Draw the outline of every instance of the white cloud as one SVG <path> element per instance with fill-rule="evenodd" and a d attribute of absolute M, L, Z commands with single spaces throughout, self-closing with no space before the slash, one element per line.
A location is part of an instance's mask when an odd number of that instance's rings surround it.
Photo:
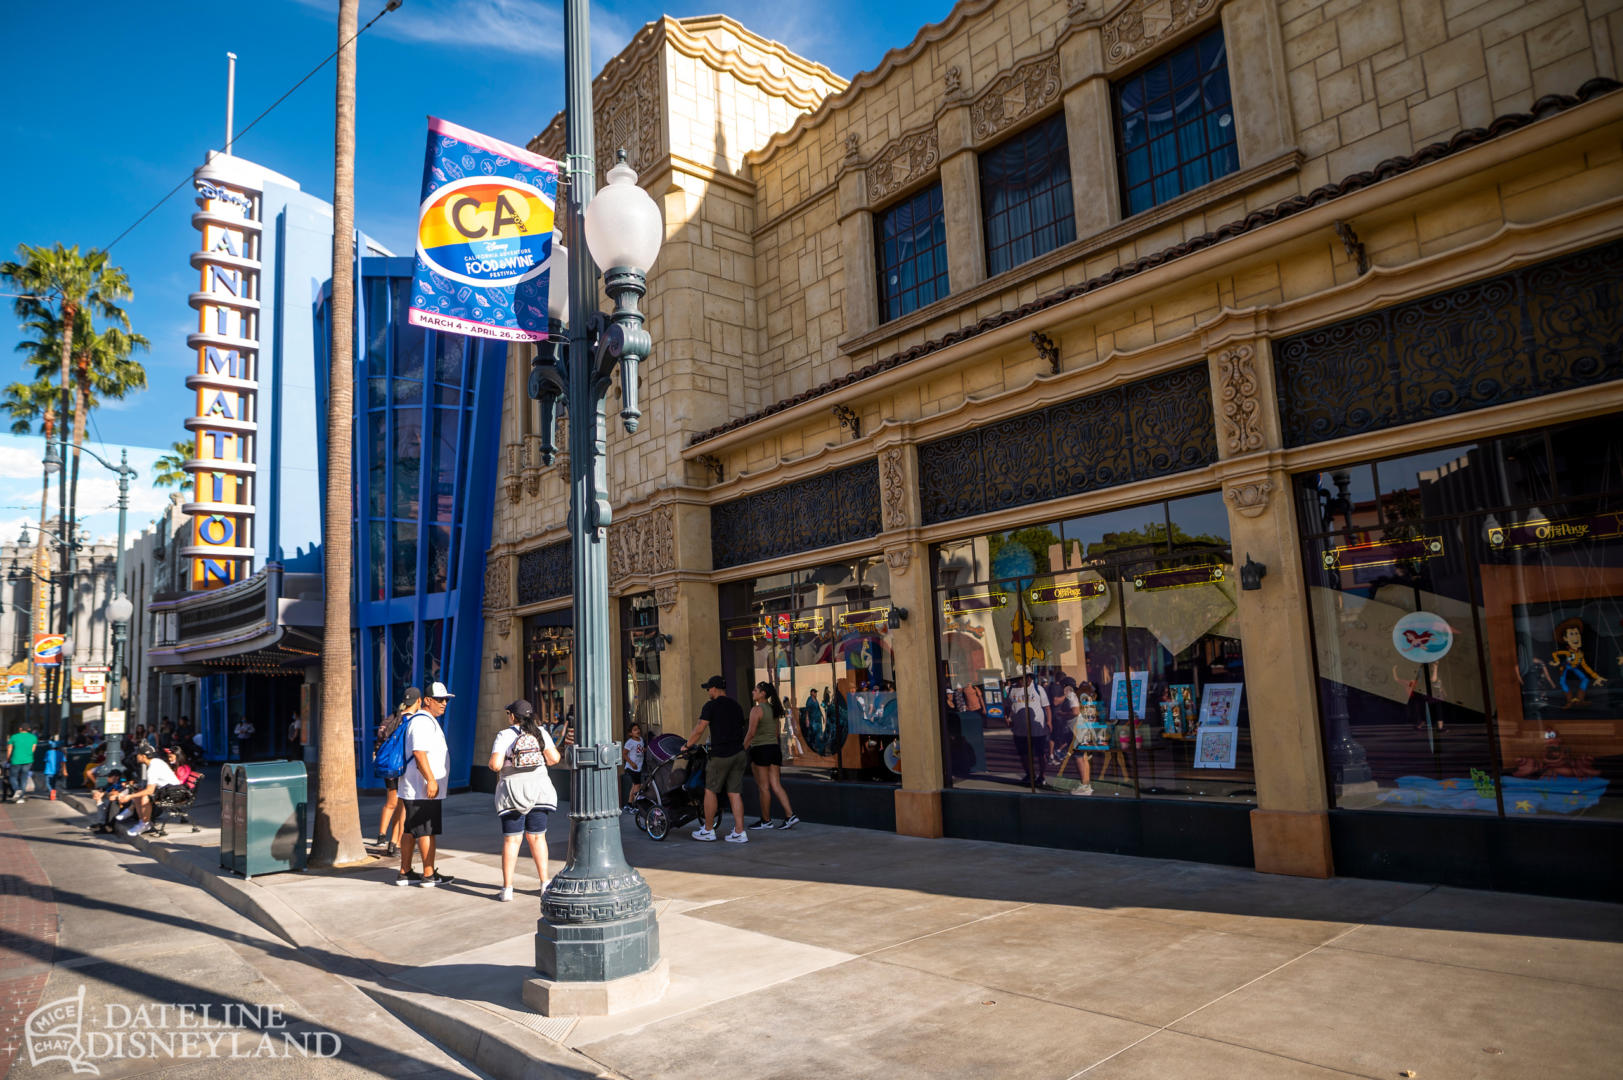
<path fill-rule="evenodd" d="M 380 20 L 372 32 L 394 39 L 561 58 L 564 46 L 562 5 L 543 3 L 538 0 L 414 0 Z M 621 21 L 599 10 L 593 14 L 594 55 L 604 46 L 605 35 L 613 35 L 615 43 L 609 57 L 626 42 Z M 297 0 L 302 4 L 331 14 L 335 8 L 331 0 Z"/>
<path fill-rule="evenodd" d="M 13 445 L 0 445 L 0 479 L 10 479 L 39 478 L 42 469 L 43 441 L 38 439 L 31 439 L 32 449 Z"/>

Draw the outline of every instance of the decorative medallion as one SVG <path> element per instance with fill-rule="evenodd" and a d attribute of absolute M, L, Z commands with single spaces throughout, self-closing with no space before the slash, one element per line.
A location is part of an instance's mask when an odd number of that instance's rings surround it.
<path fill-rule="evenodd" d="M 678 595 L 678 588 L 674 585 L 656 587 L 655 592 L 655 602 L 659 608 L 668 610 L 676 606 Z"/>
<path fill-rule="evenodd" d="M 962 88 L 961 68 L 956 65 L 948 67 L 944 75 L 944 83 L 945 93 L 952 94 L 960 92 Z"/>
<path fill-rule="evenodd" d="M 855 163 L 860 158 L 860 136 L 855 132 L 850 132 L 844 138 L 844 160 L 849 163 Z"/>
<path fill-rule="evenodd" d="M 973 139 L 979 142 L 991 137 L 1058 100 L 1061 88 L 1058 53 L 1030 60 L 999 76 L 970 106 Z"/>
<path fill-rule="evenodd" d="M 508 616 L 501 616 L 494 619 L 496 631 L 499 637 L 505 638 L 510 635 L 512 627 L 512 618 Z"/>
<path fill-rule="evenodd" d="M 1112 66 L 1121 65 L 1169 36 L 1186 28 L 1217 8 L 1219 0 L 1131 0 L 1125 7 L 1104 23 L 1103 32 L 1106 63 Z"/>
<path fill-rule="evenodd" d="M 871 203 L 882 201 L 908 184 L 933 170 L 939 161 L 939 151 L 936 131 L 933 126 L 928 130 L 903 136 L 890 144 L 867 169 L 868 187 L 868 198 Z"/>
<path fill-rule="evenodd" d="M 1224 447 L 1229 457 L 1260 450 L 1265 446 L 1261 423 L 1261 407 L 1258 399 L 1259 387 L 1254 365 L 1254 348 L 1248 344 L 1242 344 L 1218 353 L 1217 359 L 1220 396 L 1219 415 Z"/>

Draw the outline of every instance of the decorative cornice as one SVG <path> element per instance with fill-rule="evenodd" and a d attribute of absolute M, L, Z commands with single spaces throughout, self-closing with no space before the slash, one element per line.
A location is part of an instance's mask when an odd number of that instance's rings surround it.
<path fill-rule="evenodd" d="M 1074 3 L 1071 17 L 1079 26 L 1101 25 L 1106 69 L 1118 68 L 1192 25 L 1216 9 L 1221 0 L 1127 0 L 1113 11 L 1091 20 L 1077 14 Z"/>
<path fill-rule="evenodd" d="M 981 14 L 994 6 L 999 0 L 961 0 L 945 19 L 920 29 L 911 43 L 888 51 L 877 67 L 854 76 L 842 91 L 825 97 L 816 109 L 800 116 L 788 130 L 775 134 L 762 148 L 746 153 L 746 160 L 758 165 L 768 159 L 779 149 L 793 142 L 806 131 L 821 125 L 837 112 L 849 107 L 857 101 L 862 91 L 881 84 L 896 68 L 913 60 L 931 46 L 951 36 L 967 20 Z"/>
<path fill-rule="evenodd" d="M 1059 100 L 1061 87 L 1058 52 L 1054 51 L 1026 61 L 999 75 L 970 105 L 971 135 L 977 143 L 996 136 L 1008 128 Z"/>

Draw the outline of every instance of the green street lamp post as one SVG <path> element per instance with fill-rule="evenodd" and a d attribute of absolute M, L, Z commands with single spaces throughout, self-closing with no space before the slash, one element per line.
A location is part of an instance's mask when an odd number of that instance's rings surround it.
<path fill-rule="evenodd" d="M 566 863 L 545 891 L 536 939 L 536 967 L 550 985 L 606 983 L 652 971 L 660 963 L 658 931 L 649 884 L 625 861 L 621 838 L 617 767 L 621 754 L 611 730 L 611 649 L 606 541 L 611 512 L 606 480 L 606 398 L 616 366 L 621 378 L 621 419 L 628 433 L 637 430 L 638 365 L 652 347 L 637 305 L 664 234 L 659 210 L 623 160 L 607 173 L 608 186 L 596 198 L 587 0 L 566 0 L 564 26 L 566 41 L 567 221 L 575 258 L 555 247 L 549 313 L 550 339 L 538 347 L 528 391 L 541 405 L 542 460 L 554 460 L 558 403 L 567 402 L 571 482 L 569 521 L 573 561 L 573 614 L 577 653 L 577 737 L 571 753 L 570 836 Z M 606 286 L 616 308 L 607 317 L 597 309 L 597 265 L 607 266 Z"/>

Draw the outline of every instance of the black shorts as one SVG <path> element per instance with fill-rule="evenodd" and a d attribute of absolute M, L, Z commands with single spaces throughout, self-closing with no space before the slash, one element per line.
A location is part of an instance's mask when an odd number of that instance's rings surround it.
<path fill-rule="evenodd" d="M 443 800 L 435 799 L 402 799 L 405 811 L 403 828 L 405 832 L 415 837 L 436 836 L 442 832 L 442 810 Z"/>
<path fill-rule="evenodd" d="M 391 777 L 384 780 L 385 791 L 393 792 L 398 790 L 399 777 Z"/>
<path fill-rule="evenodd" d="M 748 747 L 749 761 L 752 766 L 782 766 L 783 760 L 781 747 L 778 743 L 768 744 Z"/>

